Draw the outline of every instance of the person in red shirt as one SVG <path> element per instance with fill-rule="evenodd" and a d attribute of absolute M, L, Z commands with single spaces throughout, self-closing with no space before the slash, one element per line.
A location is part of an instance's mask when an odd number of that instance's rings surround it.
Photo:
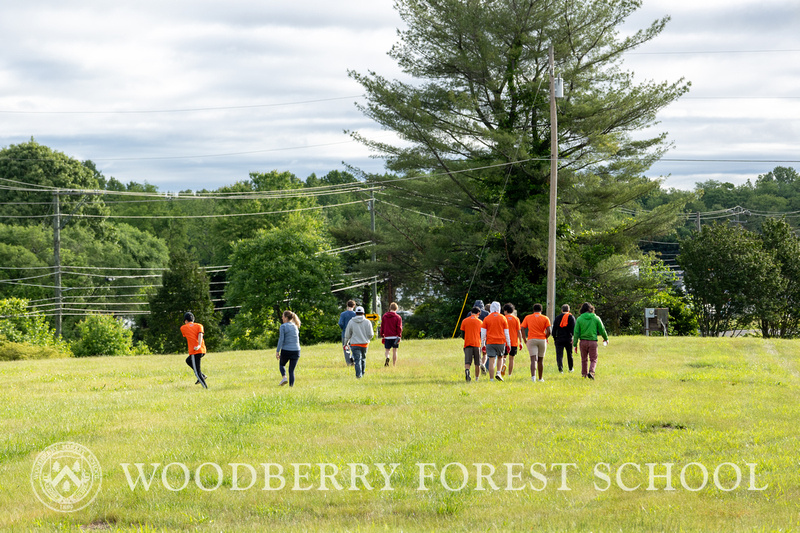
<path fill-rule="evenodd" d="M 389 311 L 382 316 L 380 331 L 385 350 L 385 366 L 389 366 L 389 353 L 391 348 L 392 354 L 392 366 L 396 365 L 397 353 L 402 333 L 402 317 L 396 312 L 399 308 L 395 302 L 392 302 L 389 307 Z"/>
<path fill-rule="evenodd" d="M 475 381 L 478 381 L 481 370 L 481 334 L 482 322 L 479 318 L 481 310 L 477 307 L 473 307 L 469 316 L 462 321 L 460 328 L 464 333 L 464 352 L 465 378 L 467 382 L 471 382 L 470 367 L 474 362 L 475 370 Z"/>
<path fill-rule="evenodd" d="M 497 357 L 501 357 L 505 350 L 506 346 L 510 346 L 510 338 L 508 328 L 508 323 L 505 317 L 500 313 L 501 307 L 499 302 L 492 302 L 490 306 L 490 314 L 484 319 L 481 331 L 481 339 L 485 346 L 488 359 L 488 371 L 490 380 L 504 381 L 499 372 L 495 374 L 495 363 Z"/>
<path fill-rule="evenodd" d="M 521 326 L 518 317 L 514 314 L 515 308 L 513 304 L 508 303 L 503 306 L 503 311 L 508 323 L 509 334 L 511 342 L 508 354 L 508 360 L 507 369 L 508 375 L 510 377 L 513 371 L 515 358 L 524 341 L 521 331 Z M 506 366 L 501 367 L 501 375 L 506 376 Z"/>
<path fill-rule="evenodd" d="M 206 348 L 204 340 L 204 329 L 202 324 L 196 323 L 193 313 L 187 312 L 184 316 L 184 324 L 180 329 L 182 334 L 187 340 L 189 355 L 186 360 L 187 365 L 192 368 L 197 378 L 196 384 L 200 384 L 207 389 L 206 377 L 201 370 L 201 359 L 206 353 Z"/>
<path fill-rule="evenodd" d="M 521 325 L 523 334 L 527 339 L 526 343 L 530 355 L 531 363 L 531 378 L 533 382 L 537 382 L 536 371 L 538 365 L 538 381 L 544 381 L 543 376 L 543 362 L 547 347 L 547 339 L 550 335 L 552 330 L 550 321 L 548 317 L 542 314 L 542 305 L 537 303 L 533 308 L 533 314 L 526 316 Z"/>

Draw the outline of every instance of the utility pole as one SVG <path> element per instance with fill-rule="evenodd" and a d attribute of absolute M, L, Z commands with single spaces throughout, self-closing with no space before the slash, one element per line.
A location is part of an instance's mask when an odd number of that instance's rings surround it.
<path fill-rule="evenodd" d="M 696 212 L 696 228 L 699 233 L 701 230 L 701 224 L 700 211 Z"/>
<path fill-rule="evenodd" d="M 55 332 L 57 337 L 61 337 L 62 315 L 61 267 L 60 256 L 60 235 L 61 223 L 60 210 L 59 193 L 57 189 L 53 194 L 54 210 L 54 218 L 53 222 L 54 234 L 54 279 L 56 304 L 55 325 Z"/>
<path fill-rule="evenodd" d="M 376 229 L 375 220 L 375 203 L 374 188 L 371 192 L 370 204 L 371 226 L 371 230 L 374 238 Z M 377 304 L 377 273 L 375 276 L 375 280 L 372 285 L 372 313 L 378 313 Z M 376 262 L 376 253 L 374 244 L 373 242 L 372 251 L 372 260 L 374 266 Z"/>
<path fill-rule="evenodd" d="M 552 44 L 549 49 L 550 95 L 551 148 L 550 177 L 549 229 L 548 242 L 547 283 L 547 316 L 552 319 L 555 315 L 555 288 L 556 266 L 556 233 L 557 185 L 558 144 L 557 131 L 556 90 L 556 82 L 554 68 L 554 49 Z"/>
<path fill-rule="evenodd" d="M 61 191 L 57 189 L 53 191 L 54 215 L 53 225 L 54 233 L 54 281 L 56 305 L 55 316 L 55 332 L 57 337 L 61 337 L 62 327 L 62 317 L 63 309 L 61 268 L 60 253 L 60 246 L 61 242 L 60 233 L 61 229 L 67 224 L 78 209 L 87 199 L 91 194 L 102 194 L 98 191 Z M 73 210 L 62 223 L 59 195 L 76 195 L 78 194 L 83 195 L 83 199 L 75 206 Z"/>

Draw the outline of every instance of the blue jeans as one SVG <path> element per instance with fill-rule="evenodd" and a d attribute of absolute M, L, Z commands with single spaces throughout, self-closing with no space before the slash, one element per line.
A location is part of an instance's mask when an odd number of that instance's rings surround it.
<path fill-rule="evenodd" d="M 352 357 L 348 346 L 346 345 L 345 340 L 345 332 L 346 331 L 342 330 L 342 343 L 345 362 L 349 365 L 352 364 Z"/>
<path fill-rule="evenodd" d="M 365 369 L 365 364 L 367 349 L 366 347 L 362 347 L 356 346 L 351 345 L 351 353 L 354 360 L 354 363 L 356 378 L 360 378 L 363 376 Z"/>

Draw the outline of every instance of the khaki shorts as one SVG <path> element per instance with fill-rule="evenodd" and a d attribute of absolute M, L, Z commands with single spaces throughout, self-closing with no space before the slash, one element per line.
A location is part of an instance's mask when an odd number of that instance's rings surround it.
<path fill-rule="evenodd" d="M 528 339 L 526 343 L 527 344 L 527 348 L 531 357 L 535 356 L 540 359 L 544 359 L 547 347 L 547 343 L 546 339 Z"/>

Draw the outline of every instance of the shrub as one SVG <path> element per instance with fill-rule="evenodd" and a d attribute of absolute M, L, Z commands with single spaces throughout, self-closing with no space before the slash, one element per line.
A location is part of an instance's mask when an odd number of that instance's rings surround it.
<path fill-rule="evenodd" d="M 75 357 L 123 355 L 131 355 L 133 351 L 131 330 L 126 328 L 120 320 L 108 315 L 91 315 L 77 324 L 79 338 L 72 346 Z"/>
<path fill-rule="evenodd" d="M 28 312 L 28 301 L 20 298 L 10 298 L 0 300 L 0 321 L 0 333 L 7 341 L 18 343 L 28 343 L 34 345 L 42 345 L 53 344 L 54 333 L 48 326 L 43 315 L 33 315 Z"/>
<path fill-rule="evenodd" d="M 145 342 L 141 342 L 136 344 L 132 348 L 131 355 L 153 355 L 153 353 Z"/>
<path fill-rule="evenodd" d="M 41 346 L 28 343 L 21 343 L 4 341 L 0 338 L 0 361 L 6 361 L 27 360 L 69 357 L 69 351 L 59 351 L 55 346 Z"/>
<path fill-rule="evenodd" d="M 263 350 L 270 346 L 274 346 L 277 342 L 278 336 L 278 324 L 274 321 L 269 319 L 262 321 L 255 319 L 248 311 L 244 311 L 237 314 L 231 321 L 225 332 L 225 340 L 221 347 L 226 350 Z M 263 327 L 253 328 L 253 324 L 263 323 Z"/>
<path fill-rule="evenodd" d="M 66 357 L 71 354 L 69 343 L 55 337 L 55 332 L 48 325 L 43 315 L 36 315 L 28 312 L 28 300 L 17 298 L 0 299 L 0 345 L 13 344 L 14 346 L 4 347 L 5 356 L 0 356 L 0 360 L 37 359 L 51 357 Z"/>

